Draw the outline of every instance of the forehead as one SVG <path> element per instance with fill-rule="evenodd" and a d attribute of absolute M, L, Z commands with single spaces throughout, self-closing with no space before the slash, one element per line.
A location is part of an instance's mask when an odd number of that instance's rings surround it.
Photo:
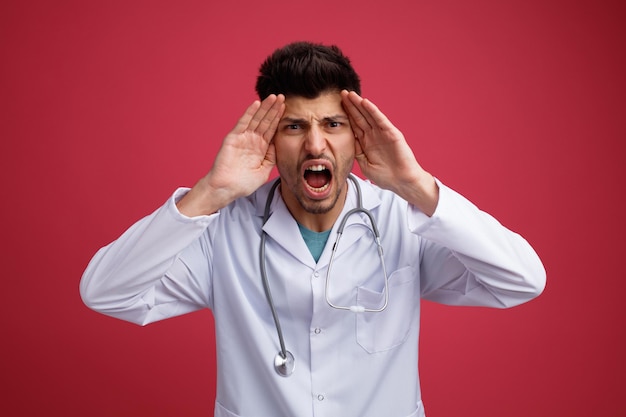
<path fill-rule="evenodd" d="M 322 94 L 314 99 L 310 99 L 298 96 L 290 96 L 285 99 L 285 111 L 282 118 L 321 118 L 342 115 L 346 115 L 344 108 L 343 110 L 341 95 L 337 92 L 329 92 Z"/>

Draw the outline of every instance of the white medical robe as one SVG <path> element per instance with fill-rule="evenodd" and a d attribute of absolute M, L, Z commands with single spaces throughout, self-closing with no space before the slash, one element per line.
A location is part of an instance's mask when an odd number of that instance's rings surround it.
<path fill-rule="evenodd" d="M 428 217 L 393 194 L 360 179 L 364 207 L 371 211 L 378 223 L 389 280 L 389 305 L 381 313 L 356 313 L 330 308 L 325 297 L 325 281 L 331 248 L 336 236 L 335 224 L 320 260 L 316 264 L 278 190 L 271 203 L 271 216 L 265 225 L 267 274 L 287 348 L 295 357 L 295 372 L 288 378 L 277 375 L 272 364 L 280 346 L 261 280 L 259 251 L 263 211 L 271 183 L 266 184 L 249 197 L 237 200 L 214 215 L 188 218 L 178 212 L 174 203 L 187 191 L 179 188 L 164 206 L 131 227 L 119 239 L 97 252 L 81 279 L 81 295 L 88 306 L 96 311 L 142 325 L 209 307 L 215 318 L 217 351 L 217 393 L 215 417 L 284 416 L 399 417 L 424 416 L 418 376 L 418 341 L 421 298 L 452 305 L 473 305 L 503 308 L 520 304 L 540 294 L 545 284 L 545 271 L 536 253 L 524 239 L 506 228 L 458 194 L 440 183 L 440 200 L 434 216 Z M 382 303 L 384 278 L 366 215 L 356 215 L 349 218 L 333 264 L 329 296 L 335 305 L 375 307 Z M 357 205 L 354 186 L 351 182 L 343 214 Z"/>

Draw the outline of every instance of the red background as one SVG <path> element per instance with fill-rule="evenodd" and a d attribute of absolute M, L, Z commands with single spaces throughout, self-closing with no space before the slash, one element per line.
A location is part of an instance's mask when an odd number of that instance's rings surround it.
<path fill-rule="evenodd" d="M 79 300 L 78 281 L 92 254 L 139 218 L 157 208 L 178 185 L 191 185 L 208 170 L 222 138 L 254 97 L 253 86 L 258 66 L 266 55 L 287 42 L 302 39 L 340 44 L 362 76 L 364 95 L 373 100 L 405 134 L 423 166 L 528 239 L 542 257 L 548 272 L 548 288 L 538 300 L 512 310 L 453 308 L 427 303 L 423 310 L 420 367 L 428 416 L 626 416 L 623 396 L 625 367 L 624 261 L 625 121 L 625 13 L 620 1 L 484 0 L 310 2 L 110 1 L 11 1 L 0 5 L 0 117 L 2 186 L 2 282 L 0 364 L 0 414 L 10 416 L 211 416 L 215 385 L 212 319 L 208 310 L 142 328 L 90 312 Z"/>

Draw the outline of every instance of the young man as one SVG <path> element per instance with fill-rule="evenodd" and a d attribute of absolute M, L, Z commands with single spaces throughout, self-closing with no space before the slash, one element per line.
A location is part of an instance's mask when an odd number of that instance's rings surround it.
<path fill-rule="evenodd" d="M 373 103 L 361 97 L 359 78 L 339 48 L 307 43 L 293 43 L 274 52 L 261 67 L 256 89 L 262 101 L 254 101 L 224 140 L 210 171 L 192 189 L 178 189 L 163 207 L 130 228 L 118 240 L 98 251 L 81 280 L 81 294 L 85 303 L 96 311 L 142 325 L 209 307 L 215 317 L 218 366 L 216 416 L 424 416 L 417 371 L 420 297 L 452 305 L 477 305 L 504 308 L 522 303 L 539 295 L 545 286 L 545 272 L 537 255 L 524 239 L 500 225 L 496 220 L 441 183 L 419 165 L 402 134 Z M 354 159 L 370 182 L 349 176 Z M 268 181 L 273 166 L 277 166 L 281 182 Z"/>

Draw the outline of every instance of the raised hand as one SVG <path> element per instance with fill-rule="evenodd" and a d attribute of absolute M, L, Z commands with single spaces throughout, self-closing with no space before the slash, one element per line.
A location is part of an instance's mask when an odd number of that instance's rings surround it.
<path fill-rule="evenodd" d="M 177 204 L 179 210 L 184 214 L 190 216 L 213 213 L 228 204 L 236 198 L 249 195 L 266 182 L 276 162 L 274 146 L 272 140 L 285 107 L 283 95 L 270 95 L 262 102 L 256 101 L 251 104 L 230 133 L 225 137 L 211 169 Z"/>
<path fill-rule="evenodd" d="M 356 140 L 355 149 L 356 159 L 364 175 L 382 188 L 391 190 L 419 208 L 428 215 L 432 215 L 437 205 L 438 199 L 438 188 L 433 177 L 420 166 L 404 136 L 372 102 L 361 97 L 355 92 L 342 91 L 343 106 L 348 114 Z"/>

